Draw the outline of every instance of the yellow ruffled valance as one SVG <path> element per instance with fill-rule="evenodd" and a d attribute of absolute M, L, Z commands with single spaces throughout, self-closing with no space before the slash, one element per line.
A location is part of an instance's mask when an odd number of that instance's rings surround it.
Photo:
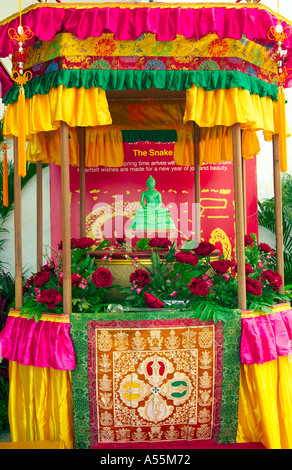
<path fill-rule="evenodd" d="M 259 130 L 274 133 L 275 126 L 273 108 L 273 102 L 270 96 L 261 97 L 255 94 L 251 95 L 249 91 L 239 88 L 235 88 L 206 91 L 202 88 L 193 86 L 186 91 L 186 104 L 184 116 L 184 122 L 195 121 L 200 127 L 231 126 L 236 123 L 240 123 L 242 129 Z"/>
<path fill-rule="evenodd" d="M 100 128 L 86 128 L 86 139 L 85 162 L 85 167 L 96 167 L 102 165 L 106 167 L 121 167 L 124 162 L 124 153 L 122 133 L 119 129 Z M 213 128 L 206 128 L 200 129 L 200 142 L 199 146 L 200 156 L 200 165 L 207 163 L 216 163 L 233 160 L 232 133 L 232 127 L 217 126 Z M 46 132 L 34 134 L 27 148 L 27 160 L 31 162 L 35 162 L 40 160 L 44 163 L 53 163 L 60 166 L 60 135 L 58 131 Z M 177 142 L 174 143 L 174 160 L 177 165 L 184 166 L 194 166 L 195 151 L 192 128 L 185 130 L 177 130 Z M 242 135 L 242 152 L 245 159 L 251 158 L 260 152 L 258 137 L 256 131 L 243 130 Z M 75 128 L 69 128 L 69 160 L 71 165 L 79 166 L 79 153 L 78 130 Z"/>
<path fill-rule="evenodd" d="M 45 95 L 36 95 L 29 99 L 25 99 L 26 105 L 25 116 L 26 114 L 25 128 L 27 140 L 30 140 L 34 134 L 46 131 L 51 131 L 59 128 L 61 121 L 65 121 L 70 127 L 85 126 L 98 126 L 111 124 L 112 120 L 105 91 L 100 88 L 92 88 L 88 89 L 82 88 L 67 88 L 60 84 L 56 89 L 51 88 L 49 93 Z M 3 134 L 10 138 L 13 136 L 18 136 L 18 128 L 17 111 L 18 103 L 16 102 L 8 105 L 5 114 L 3 126 Z"/>
<path fill-rule="evenodd" d="M 26 160 L 34 162 L 40 160 L 60 165 L 60 139 L 58 129 L 62 120 L 68 123 L 70 130 L 70 164 L 79 165 L 78 127 L 86 127 L 86 167 L 103 165 L 110 167 L 122 166 L 124 160 L 122 130 L 155 130 L 172 129 L 177 131 L 177 139 L 174 150 L 174 160 L 179 165 L 187 166 L 194 165 L 193 121 L 200 126 L 200 164 L 233 160 L 231 125 L 240 122 L 242 130 L 242 150 L 244 158 L 250 158 L 260 152 L 257 131 L 262 130 L 268 141 L 274 133 L 279 133 L 279 104 L 268 97 L 260 97 L 240 88 L 221 89 L 210 91 L 194 86 L 186 92 L 186 100 L 118 100 L 108 101 L 104 90 L 97 88 L 67 88 L 60 84 L 56 89 L 52 88 L 47 95 L 38 95 L 26 100 L 26 133 L 29 143 Z M 3 132 L 7 137 L 18 136 L 17 111 L 18 102 L 7 105 L 4 121 Z M 286 125 L 286 135 L 290 135 L 287 124 Z"/>

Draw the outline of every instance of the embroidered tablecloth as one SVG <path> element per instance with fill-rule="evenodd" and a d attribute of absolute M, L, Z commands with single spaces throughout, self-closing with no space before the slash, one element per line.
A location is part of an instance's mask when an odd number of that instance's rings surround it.
<path fill-rule="evenodd" d="M 70 315 L 71 333 L 76 355 L 76 368 L 72 373 L 72 380 L 74 412 L 75 444 L 77 448 L 113 448 L 123 444 L 137 448 L 151 445 L 159 442 L 170 448 L 196 440 L 212 439 L 218 442 L 236 442 L 240 360 L 239 356 L 240 334 L 240 316 L 233 318 L 228 325 L 200 322 L 192 317 L 192 312 L 156 312 L 120 314 Z"/>

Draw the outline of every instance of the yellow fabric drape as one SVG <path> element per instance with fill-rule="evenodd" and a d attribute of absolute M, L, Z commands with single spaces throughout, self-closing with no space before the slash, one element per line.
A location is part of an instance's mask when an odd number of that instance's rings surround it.
<path fill-rule="evenodd" d="M 94 128 L 86 128 L 86 140 L 85 163 L 85 167 L 95 167 L 102 165 L 109 167 L 118 167 L 122 166 L 124 161 L 123 142 L 121 131 L 117 129 L 110 129 L 106 127 Z M 27 161 L 34 162 L 41 160 L 45 163 L 53 163 L 60 166 L 61 155 L 60 154 L 60 133 L 57 131 L 43 132 L 33 135 L 27 150 Z M 79 152 L 78 129 L 74 128 L 69 128 L 69 163 L 74 166 L 79 166 Z"/>
<path fill-rule="evenodd" d="M 112 119 L 110 113 L 106 96 L 105 91 L 100 88 L 92 88 L 88 89 L 82 88 L 67 88 L 60 84 L 56 89 L 51 88 L 49 93 L 45 95 L 35 95 L 30 99 L 25 99 L 26 109 L 25 115 L 26 121 L 26 129 L 27 139 L 30 140 L 32 135 L 40 132 L 58 129 L 61 121 L 66 122 L 71 127 L 83 126 L 85 127 L 92 126 L 107 125 L 112 123 Z M 5 113 L 3 127 L 3 134 L 10 138 L 19 134 L 17 118 L 18 102 L 8 105 Z"/>
<path fill-rule="evenodd" d="M 42 368 L 31 366 L 24 366 L 19 364 L 14 361 L 9 361 L 9 382 L 10 386 L 9 397 L 9 418 L 12 442 L 25 441 L 63 441 L 66 449 L 70 449 L 74 447 L 73 402 L 72 395 L 71 375 L 70 371 L 56 370 L 49 368 Z"/>
<path fill-rule="evenodd" d="M 292 381 L 292 356 L 282 356 L 276 360 L 260 364 L 246 365 L 241 363 L 241 369 L 239 399 L 238 422 L 237 443 L 249 442 L 260 442 L 268 449 L 292 449 L 292 401 L 291 397 Z"/>
<path fill-rule="evenodd" d="M 232 125 L 239 121 L 242 129 L 242 156 L 247 159 L 259 153 L 260 149 L 256 132 L 263 129 L 266 140 L 270 140 L 272 135 L 279 132 L 281 115 L 278 103 L 273 102 L 271 98 L 252 95 L 246 90 L 235 88 L 206 91 L 193 85 L 186 93 L 186 101 L 182 100 L 112 100 L 108 102 L 104 91 L 98 88 L 84 89 L 68 89 L 61 85 L 52 90 L 46 95 L 37 95 L 26 101 L 26 121 L 27 137 L 30 141 L 27 153 L 27 160 L 34 162 L 40 160 L 60 164 L 60 138 L 57 131 L 61 120 L 67 122 L 70 128 L 70 164 L 79 165 L 79 156 L 77 127 L 82 126 L 87 128 L 86 147 L 86 167 L 104 165 L 110 167 L 122 166 L 124 161 L 121 130 L 174 129 L 177 133 L 177 141 L 174 150 L 174 160 L 178 165 L 187 166 L 194 164 L 193 121 L 200 126 L 200 164 L 233 160 L 232 149 Z M 3 134 L 7 136 L 18 135 L 17 117 L 18 103 L 8 105 L 4 120 Z M 282 146 L 283 150 L 285 141 L 282 135 Z M 290 135 L 286 123 L 286 135 Z"/>
<path fill-rule="evenodd" d="M 192 85 L 192 87 L 186 91 L 186 104 L 184 118 L 184 122 L 195 121 L 200 127 L 231 126 L 236 123 L 240 123 L 242 129 L 263 130 L 273 133 L 275 128 L 273 109 L 273 102 L 270 96 L 261 97 L 246 90 L 238 88 L 222 89 L 206 91 L 202 88 Z"/>
<path fill-rule="evenodd" d="M 107 127 L 101 127 L 97 128 L 86 128 L 86 146 L 85 167 L 95 167 L 102 165 L 109 167 L 118 167 L 122 166 L 124 161 L 123 140 L 121 131 L 115 128 L 111 129 Z M 233 160 L 232 141 L 232 127 L 217 126 L 213 128 L 206 128 L 200 129 L 200 166 L 204 163 L 213 163 Z M 58 130 L 45 133 L 40 133 L 33 135 L 27 150 L 27 161 L 34 162 L 41 160 L 45 163 L 52 163 L 60 165 L 60 138 Z M 186 166 L 194 166 L 194 153 L 193 128 L 184 130 L 177 129 L 177 141 L 174 145 L 174 160 L 177 165 Z M 242 152 L 245 159 L 251 158 L 259 153 L 259 143 L 256 131 L 243 130 L 242 135 Z M 75 166 L 79 164 L 79 154 L 78 131 L 74 128 L 70 128 L 69 133 L 70 137 L 69 142 L 69 154 L 70 164 Z"/>
<path fill-rule="evenodd" d="M 280 168 L 282 172 L 286 172 L 287 170 L 287 151 L 286 132 L 286 128 L 285 105 L 285 96 L 284 92 L 281 88 L 278 93 L 279 120 L 279 133 L 280 155 Z"/>
<path fill-rule="evenodd" d="M 8 162 L 7 153 L 5 150 L 3 153 L 3 205 L 6 207 L 8 207 L 9 202 L 8 195 Z"/>

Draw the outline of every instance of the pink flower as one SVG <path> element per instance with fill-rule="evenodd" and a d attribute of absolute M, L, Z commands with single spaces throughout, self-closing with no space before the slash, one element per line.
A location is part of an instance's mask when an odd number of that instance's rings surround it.
<path fill-rule="evenodd" d="M 82 279 L 79 285 L 79 288 L 84 289 L 86 289 L 88 282 L 86 279 L 82 278 Z"/>
<path fill-rule="evenodd" d="M 226 273 L 222 275 L 222 278 L 226 280 L 229 280 L 230 276 L 230 274 Z"/>
<path fill-rule="evenodd" d="M 177 293 L 177 291 L 173 291 L 173 293 L 169 295 L 171 296 L 175 296 Z"/>
<path fill-rule="evenodd" d="M 136 291 L 139 295 L 142 289 L 141 287 L 138 287 L 136 290 Z"/>

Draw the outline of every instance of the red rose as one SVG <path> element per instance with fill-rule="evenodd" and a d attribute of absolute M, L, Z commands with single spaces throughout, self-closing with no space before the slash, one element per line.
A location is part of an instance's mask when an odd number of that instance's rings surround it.
<path fill-rule="evenodd" d="M 245 273 L 248 274 L 254 273 L 254 269 L 247 263 L 245 265 Z M 234 265 L 234 268 L 233 268 L 236 273 L 237 271 L 237 263 L 235 267 Z"/>
<path fill-rule="evenodd" d="M 211 254 L 215 249 L 215 245 L 211 244 L 212 243 L 202 241 L 199 244 L 194 250 L 195 253 L 199 256 L 207 256 Z"/>
<path fill-rule="evenodd" d="M 26 292 L 27 292 L 32 285 L 33 285 L 34 281 L 36 275 L 34 274 L 29 278 L 27 279 L 23 287 L 23 291 Z"/>
<path fill-rule="evenodd" d="M 44 270 L 46 271 L 41 271 L 35 274 L 34 281 L 33 281 L 36 287 L 40 287 L 50 280 L 50 271 L 48 270 Z"/>
<path fill-rule="evenodd" d="M 151 239 L 150 239 L 148 243 L 148 246 L 153 247 L 165 248 L 169 247 L 172 243 L 169 239 L 165 238 L 162 238 L 156 237 Z"/>
<path fill-rule="evenodd" d="M 77 273 L 71 275 L 71 279 L 72 285 L 76 288 L 79 283 L 81 282 L 82 278 L 82 276 Z"/>
<path fill-rule="evenodd" d="M 110 287 L 112 284 L 113 278 L 111 273 L 108 269 L 101 267 L 100 267 L 92 274 L 91 278 L 93 283 L 99 288 Z"/>
<path fill-rule="evenodd" d="M 281 287 L 283 282 L 282 280 L 282 276 L 276 272 L 271 270 L 264 270 L 262 274 L 262 281 L 267 280 L 272 286 L 274 291 L 278 291 L 276 290 Z"/>
<path fill-rule="evenodd" d="M 185 251 L 183 252 L 178 252 L 175 254 L 175 258 L 177 262 L 182 263 L 187 263 L 197 266 L 199 260 L 197 256 L 198 255 L 196 255 L 190 251 Z"/>
<path fill-rule="evenodd" d="M 46 289 L 39 293 L 36 298 L 37 302 L 47 304 L 47 308 L 52 309 L 56 307 L 56 305 L 62 301 L 62 297 L 58 290 L 56 289 Z"/>
<path fill-rule="evenodd" d="M 153 308 L 162 308 L 164 307 L 164 303 L 158 299 L 158 298 L 147 292 L 145 292 L 144 295 L 145 302 L 148 307 Z"/>
<path fill-rule="evenodd" d="M 258 247 L 260 251 L 274 255 L 274 251 L 268 244 L 264 243 L 260 243 Z"/>
<path fill-rule="evenodd" d="M 263 295 L 262 294 L 262 287 L 260 282 L 258 281 L 247 277 L 246 280 L 246 291 L 251 294 L 257 296 Z"/>
<path fill-rule="evenodd" d="M 254 270 L 247 262 L 245 265 L 245 272 L 246 274 L 250 274 L 254 272 Z"/>
<path fill-rule="evenodd" d="M 217 260 L 210 263 L 211 266 L 217 274 L 226 274 L 231 266 L 231 261 L 227 260 Z"/>
<path fill-rule="evenodd" d="M 207 282 L 200 278 L 193 278 L 188 285 L 188 287 L 194 296 L 203 296 L 207 297 L 209 292 L 209 287 Z"/>
<path fill-rule="evenodd" d="M 245 235 L 244 239 L 244 243 L 245 247 L 249 246 L 253 247 L 254 245 L 254 241 L 251 235 Z"/>
<path fill-rule="evenodd" d="M 143 287 L 149 284 L 151 281 L 150 277 L 148 272 L 142 269 L 137 269 L 136 271 L 131 274 L 129 279 L 131 283 L 139 287 Z"/>
<path fill-rule="evenodd" d="M 88 237 L 83 237 L 79 239 L 72 238 L 71 241 L 71 247 L 74 248 L 86 249 L 92 247 L 95 243 L 96 242 L 92 239 Z"/>
<path fill-rule="evenodd" d="M 71 282 L 74 287 L 78 287 L 76 286 L 81 282 L 82 278 L 82 276 L 78 274 L 71 274 Z M 62 288 L 63 284 L 63 274 L 61 274 L 59 278 L 59 284 Z"/>

